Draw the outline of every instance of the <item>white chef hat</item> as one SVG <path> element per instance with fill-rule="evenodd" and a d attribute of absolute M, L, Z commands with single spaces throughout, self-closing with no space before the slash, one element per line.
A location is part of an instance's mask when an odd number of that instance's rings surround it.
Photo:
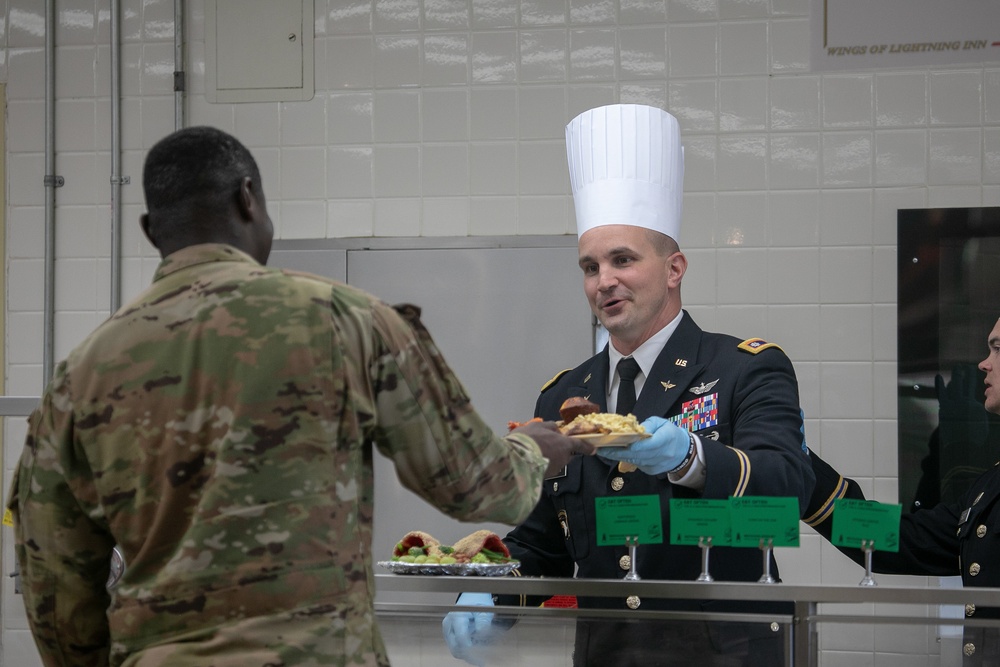
<path fill-rule="evenodd" d="M 567 158 L 576 212 L 578 237 L 596 226 L 615 224 L 639 226 L 661 232 L 679 242 L 683 187 L 683 152 L 678 121 L 670 114 L 655 107 L 633 104 L 616 104 L 588 110 L 573 119 L 566 127 Z"/>

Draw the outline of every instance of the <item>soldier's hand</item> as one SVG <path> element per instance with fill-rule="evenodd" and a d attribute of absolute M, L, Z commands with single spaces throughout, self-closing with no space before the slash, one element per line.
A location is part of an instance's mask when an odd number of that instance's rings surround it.
<path fill-rule="evenodd" d="M 578 455 L 593 455 L 596 451 L 594 445 L 579 439 L 571 438 L 559 432 L 555 422 L 529 422 L 513 430 L 512 432 L 523 433 L 533 438 L 543 454 L 549 461 L 549 465 L 546 471 L 546 476 L 554 475 L 567 465 L 572 457 Z"/>
<path fill-rule="evenodd" d="M 494 614 L 491 610 L 481 612 L 450 612 L 443 618 L 442 625 L 444 638 L 453 657 L 463 660 L 472 665 L 483 667 L 485 663 L 484 649 L 496 640 L 501 631 L 493 625 Z M 494 605 L 492 595 L 485 593 L 463 592 L 458 599 L 457 605 L 480 606 L 486 609 L 492 609 Z"/>

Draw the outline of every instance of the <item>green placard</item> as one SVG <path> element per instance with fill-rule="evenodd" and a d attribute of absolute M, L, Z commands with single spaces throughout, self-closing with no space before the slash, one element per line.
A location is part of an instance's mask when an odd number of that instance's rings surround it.
<path fill-rule="evenodd" d="M 832 531 L 832 543 L 836 546 L 862 548 L 861 540 L 872 542 L 873 550 L 899 552 L 899 530 L 901 515 L 901 505 L 881 503 L 874 501 L 847 499 L 837 499 L 834 504 Z"/>
<path fill-rule="evenodd" d="M 686 499 L 672 498 L 669 503 L 670 513 L 670 543 L 680 545 L 699 545 L 702 538 L 711 538 L 711 546 L 730 546 L 732 539 L 732 527 L 730 501 L 726 500 L 696 499 Z"/>
<path fill-rule="evenodd" d="M 773 547 L 799 547 L 799 504 L 797 498 L 781 497 L 746 496 L 730 498 L 732 516 L 733 534 L 732 545 L 739 547 L 752 547 L 759 548 L 763 539 L 766 544 L 769 539 Z"/>
<path fill-rule="evenodd" d="M 659 494 L 635 496 L 617 496 L 595 498 L 597 538 L 597 546 L 617 546 L 626 545 L 629 539 L 638 538 L 638 545 L 663 543 L 662 521 Z"/>

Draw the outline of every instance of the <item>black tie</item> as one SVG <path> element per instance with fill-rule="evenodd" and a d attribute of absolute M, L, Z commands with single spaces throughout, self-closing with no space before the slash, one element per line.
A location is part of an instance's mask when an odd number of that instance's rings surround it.
<path fill-rule="evenodd" d="M 632 411 L 636 401 L 636 395 L 634 381 L 640 370 L 638 362 L 631 357 L 621 359 L 617 365 L 617 370 L 620 380 L 618 389 L 616 405 L 616 412 L 623 415 L 628 414 Z"/>

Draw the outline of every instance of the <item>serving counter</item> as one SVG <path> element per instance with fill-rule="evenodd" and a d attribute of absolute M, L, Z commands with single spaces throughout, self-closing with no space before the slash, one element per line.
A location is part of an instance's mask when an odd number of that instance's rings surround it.
<path fill-rule="evenodd" d="M 1000 620 L 965 618 L 966 605 L 1000 607 L 1000 589 L 982 588 L 948 589 L 877 586 L 813 586 L 749 583 L 598 580 L 503 577 L 499 578 L 376 574 L 377 591 L 392 593 L 393 599 L 409 598 L 404 602 L 376 602 L 376 611 L 394 667 L 466 664 L 451 658 L 442 636 L 441 619 L 451 611 L 480 611 L 484 608 L 457 606 L 453 602 L 461 592 L 617 598 L 653 598 L 788 602 L 795 612 L 791 615 L 691 612 L 609 609 L 603 610 L 556 607 L 527 608 L 495 606 L 497 618 L 516 618 L 518 622 L 491 645 L 483 647 L 480 655 L 484 665 L 571 665 L 575 623 L 580 618 L 621 621 L 673 620 L 684 623 L 759 622 L 783 628 L 787 639 L 785 664 L 797 666 L 830 665 L 961 665 L 963 649 L 962 626 L 1000 628 Z M 825 632 L 839 637 L 835 648 L 827 648 L 821 640 Z"/>

